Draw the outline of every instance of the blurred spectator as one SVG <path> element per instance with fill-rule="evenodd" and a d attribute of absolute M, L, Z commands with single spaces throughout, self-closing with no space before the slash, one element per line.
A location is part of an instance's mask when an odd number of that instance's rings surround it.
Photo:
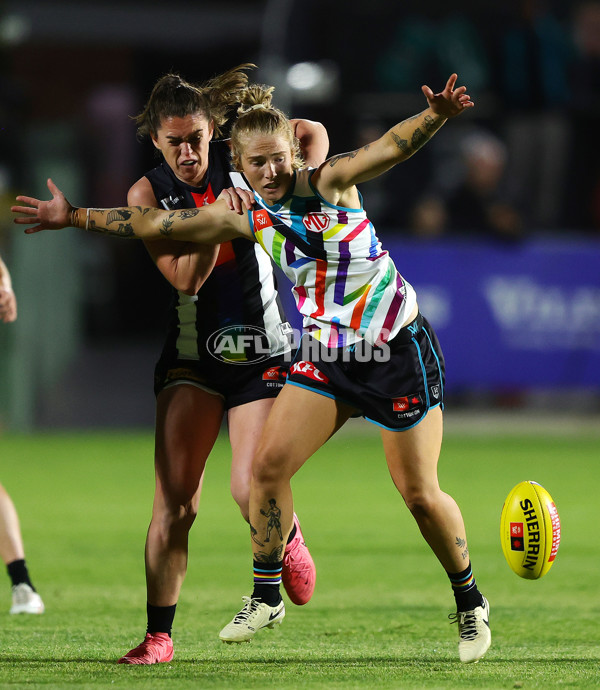
<path fill-rule="evenodd" d="M 414 233 L 421 237 L 430 238 L 448 234 L 455 236 L 484 237 L 513 241 L 522 238 L 523 224 L 520 213 L 506 200 L 505 191 L 507 155 L 506 146 L 495 136 L 486 130 L 474 129 L 462 137 L 458 144 L 458 165 L 451 164 L 449 157 L 456 158 L 456 149 L 439 154 L 436 167 L 440 169 L 433 182 L 432 187 L 413 209 L 411 223 Z"/>
<path fill-rule="evenodd" d="M 572 103 L 572 121 L 574 136 L 571 159 L 569 169 L 574 173 L 567 179 L 568 219 L 570 227 L 578 227 L 600 231 L 600 163 L 595 153 L 600 149 L 600 134 L 598 125 L 600 121 L 600 2 L 596 0 L 581 3 L 575 8 L 572 25 L 573 37 L 576 49 L 576 58 L 572 75 L 573 98 Z"/>
<path fill-rule="evenodd" d="M 497 17 L 497 61 L 499 96 L 498 118 L 503 124 L 509 152 L 508 173 L 510 199 L 518 206 L 529 209 L 527 221 L 534 229 L 554 228 L 564 220 L 564 185 L 567 169 L 571 132 L 568 111 L 572 94 L 568 75 L 575 54 L 567 26 L 552 13 L 546 0 L 519 0 L 505 6 L 506 17 Z"/>
<path fill-rule="evenodd" d="M 421 10 L 418 14 L 402 17 L 390 41 L 385 43 L 385 49 L 380 53 L 376 65 L 379 87 L 383 91 L 412 92 L 416 86 L 423 84 L 435 84 L 446 78 L 447 73 L 458 72 L 460 83 L 468 83 L 472 93 L 487 91 L 490 87 L 490 67 L 488 57 L 479 28 L 469 14 L 451 11 L 446 8 L 447 16 L 442 18 L 438 12 L 430 18 Z"/>
<path fill-rule="evenodd" d="M 419 15 L 404 17 L 398 24 L 394 35 L 380 55 L 376 66 L 379 88 L 383 91 L 409 92 L 414 89 L 415 84 L 435 83 L 439 73 L 434 49 L 435 43 L 436 24 L 424 17 Z"/>

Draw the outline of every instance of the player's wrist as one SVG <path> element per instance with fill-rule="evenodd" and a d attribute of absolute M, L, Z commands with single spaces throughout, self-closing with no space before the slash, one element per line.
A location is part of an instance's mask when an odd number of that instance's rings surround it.
<path fill-rule="evenodd" d="M 82 224 L 81 209 L 77 207 L 71 207 L 69 214 L 70 223 L 71 227 L 83 229 L 86 225 Z M 83 219 L 83 223 L 85 223 L 85 219 Z"/>

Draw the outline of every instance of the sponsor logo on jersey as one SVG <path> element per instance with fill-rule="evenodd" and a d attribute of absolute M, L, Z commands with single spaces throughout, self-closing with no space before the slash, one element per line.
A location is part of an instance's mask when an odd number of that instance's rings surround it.
<path fill-rule="evenodd" d="M 183 201 L 183 197 L 177 196 L 168 196 L 161 199 L 160 202 L 166 210 L 172 210 L 177 208 L 177 204 Z"/>
<path fill-rule="evenodd" d="M 307 230 L 315 232 L 323 232 L 328 229 L 331 219 L 327 214 L 320 212 L 310 212 L 302 217 L 302 222 Z"/>
<path fill-rule="evenodd" d="M 256 231 L 261 230 L 273 225 L 270 217 L 267 211 L 263 209 L 259 209 L 261 210 L 254 211 L 252 215 L 253 219 L 253 223 Z"/>
<path fill-rule="evenodd" d="M 298 374 L 322 383 L 329 383 L 329 378 L 324 374 L 312 363 L 308 361 L 301 361 L 293 364 L 290 370 L 290 374 Z"/>

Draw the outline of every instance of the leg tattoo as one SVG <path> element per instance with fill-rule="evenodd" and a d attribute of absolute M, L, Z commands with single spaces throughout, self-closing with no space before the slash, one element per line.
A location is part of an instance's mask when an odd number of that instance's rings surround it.
<path fill-rule="evenodd" d="M 276 504 L 276 500 L 273 498 L 269 500 L 269 508 L 266 512 L 261 509 L 259 513 L 268 518 L 267 530 L 266 535 L 265 542 L 269 542 L 272 529 L 275 528 L 280 539 L 282 539 L 281 520 L 281 511 Z"/>

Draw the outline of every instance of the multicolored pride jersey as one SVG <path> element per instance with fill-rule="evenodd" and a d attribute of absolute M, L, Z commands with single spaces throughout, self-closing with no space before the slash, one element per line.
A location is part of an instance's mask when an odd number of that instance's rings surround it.
<path fill-rule="evenodd" d="M 190 296 L 173 288 L 167 335 L 162 355 L 172 360 L 183 359 L 188 360 L 211 359 L 206 346 L 209 339 L 215 332 L 226 327 L 241 326 L 259 328 L 269 334 L 269 346 L 272 357 L 290 350 L 288 333 L 289 329 L 280 303 L 271 261 L 261 247 L 246 239 L 241 238 L 221 244 L 216 265 L 196 295 Z M 202 206 L 214 202 L 223 189 L 234 185 L 230 177 L 230 150 L 227 141 L 210 141 L 208 170 L 204 187 L 193 187 L 179 180 L 165 162 L 146 173 L 158 202 L 164 209 L 182 209 Z"/>
<path fill-rule="evenodd" d="M 277 204 L 269 205 L 255 192 L 257 209 L 248 212 L 254 237 L 293 283 L 293 291 L 297 307 L 302 315 L 304 330 L 328 347 L 343 347 L 363 339 L 373 345 L 385 343 L 393 338 L 410 316 L 416 302 L 416 291 L 399 273 L 387 251 L 383 250 L 374 228 L 363 208 L 353 209 L 336 206 L 325 201 L 310 182 L 314 169 L 305 169 L 297 172 L 288 193 Z"/>

